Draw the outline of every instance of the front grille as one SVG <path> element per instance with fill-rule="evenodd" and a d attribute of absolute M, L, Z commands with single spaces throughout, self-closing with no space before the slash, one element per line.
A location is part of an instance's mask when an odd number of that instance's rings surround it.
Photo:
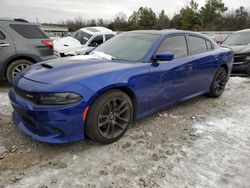
<path fill-rule="evenodd" d="M 14 87 L 14 90 L 16 94 L 20 96 L 20 97 L 28 100 L 32 102 L 37 103 L 38 99 L 37 95 L 36 95 L 33 93 L 28 92 L 20 89 L 16 87 Z"/>
<path fill-rule="evenodd" d="M 246 56 L 247 55 L 235 55 L 234 58 L 234 62 L 236 63 L 241 62 L 245 62 Z"/>

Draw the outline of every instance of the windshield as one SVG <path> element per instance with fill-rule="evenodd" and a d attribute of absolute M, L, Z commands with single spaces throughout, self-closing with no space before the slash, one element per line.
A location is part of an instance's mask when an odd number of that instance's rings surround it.
<path fill-rule="evenodd" d="M 92 37 L 92 35 L 87 33 L 80 30 L 79 30 L 75 32 L 70 35 L 72 37 L 78 40 L 82 45 L 86 44 L 88 40 Z"/>
<path fill-rule="evenodd" d="M 147 53 L 154 43 L 159 36 L 158 35 L 142 34 L 120 34 L 116 36 L 107 41 L 95 49 L 91 54 L 93 54 L 97 52 L 101 52 L 110 56 L 114 59 L 128 61 L 141 61 L 145 57 Z"/>
<path fill-rule="evenodd" d="M 250 44 L 250 32 L 242 32 L 240 33 L 235 33 L 230 35 L 223 43 L 223 44 L 228 45 L 246 45 Z"/>

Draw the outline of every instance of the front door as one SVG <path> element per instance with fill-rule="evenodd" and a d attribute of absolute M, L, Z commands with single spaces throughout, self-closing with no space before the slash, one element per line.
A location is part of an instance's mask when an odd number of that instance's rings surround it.
<path fill-rule="evenodd" d="M 173 52 L 175 56 L 173 61 L 159 61 L 151 65 L 151 72 L 149 78 L 150 85 L 155 85 L 150 92 L 151 94 L 151 108 L 164 106 L 178 101 L 188 95 L 190 89 L 191 89 L 192 85 L 190 85 L 193 73 L 192 68 L 192 64 L 190 64 L 192 58 L 188 54 L 187 40 L 185 35 L 176 35 L 172 36 L 169 36 L 165 39 L 163 41 L 160 45 L 156 53 L 161 52 Z"/>

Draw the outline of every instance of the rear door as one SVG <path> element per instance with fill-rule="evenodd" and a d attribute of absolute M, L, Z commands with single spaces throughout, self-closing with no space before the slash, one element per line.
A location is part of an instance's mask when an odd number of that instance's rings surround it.
<path fill-rule="evenodd" d="M 7 63 L 7 60 L 16 54 L 15 45 L 13 41 L 13 40 L 10 35 L 5 32 L 1 26 L 0 29 L 0 60 L 0 72 L 3 72 L 3 68 L 5 63 Z M 0 76 L 1 78 L 3 75 Z"/>
<path fill-rule="evenodd" d="M 212 43 L 208 40 L 204 38 L 198 36 L 192 35 L 188 35 L 188 40 L 190 52 L 190 54 L 192 57 L 192 61 L 190 62 L 190 66 L 192 69 L 192 79 L 190 83 L 192 86 L 192 88 L 189 95 L 191 95 L 194 93 L 198 93 L 209 89 L 210 85 L 212 81 L 217 64 L 216 58 L 214 54 L 213 47 Z"/>

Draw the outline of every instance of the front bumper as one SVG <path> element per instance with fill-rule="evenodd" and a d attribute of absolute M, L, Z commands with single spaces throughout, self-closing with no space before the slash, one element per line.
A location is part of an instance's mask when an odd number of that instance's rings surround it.
<path fill-rule="evenodd" d="M 84 139 L 84 122 L 82 119 L 82 113 L 86 106 L 85 102 L 81 102 L 74 104 L 61 107 L 53 108 L 37 108 L 30 102 L 17 95 L 12 88 L 9 93 L 9 97 L 14 110 L 13 115 L 13 121 L 17 128 L 31 137 L 36 140 L 49 143 L 64 143 L 78 141 Z"/>
<path fill-rule="evenodd" d="M 233 75 L 237 74 L 236 75 L 240 74 L 249 75 L 250 77 L 250 59 L 249 57 L 244 60 L 246 61 L 240 62 L 234 62 L 232 72 Z"/>

